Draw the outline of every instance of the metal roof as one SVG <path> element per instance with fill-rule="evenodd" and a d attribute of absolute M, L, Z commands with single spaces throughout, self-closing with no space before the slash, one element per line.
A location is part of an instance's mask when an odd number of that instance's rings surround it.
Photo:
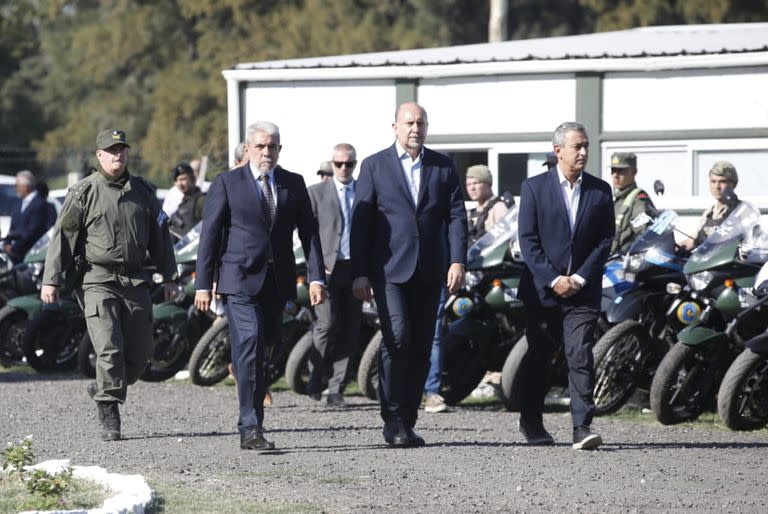
<path fill-rule="evenodd" d="M 338 68 L 362 68 L 366 67 L 438 65 L 548 60 L 605 59 L 735 54 L 768 51 L 768 23 L 742 23 L 732 24 L 687 25 L 644 27 L 619 31 L 581 35 L 543 38 L 436 48 L 331 56 L 247 63 L 235 65 L 235 70 L 260 70 Z"/>

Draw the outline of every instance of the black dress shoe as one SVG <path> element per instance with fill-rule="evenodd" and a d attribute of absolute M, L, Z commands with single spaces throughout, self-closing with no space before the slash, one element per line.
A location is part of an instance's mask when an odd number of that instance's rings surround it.
<path fill-rule="evenodd" d="M 421 447 L 426 445 L 425 440 L 420 436 L 410 427 L 407 432 L 410 445 L 414 447 Z"/>
<path fill-rule="evenodd" d="M 240 448 L 244 450 L 248 450 L 267 451 L 274 450 L 275 446 L 273 442 L 267 441 L 261 433 L 254 431 L 252 432 L 248 432 L 242 435 L 241 438 Z"/>
<path fill-rule="evenodd" d="M 591 431 L 590 426 L 579 426 L 574 428 L 573 433 L 573 442 L 572 449 L 589 450 L 596 448 L 602 444 L 602 439 L 600 435 Z"/>
<path fill-rule="evenodd" d="M 410 446 L 411 442 L 407 431 L 401 423 L 393 422 L 389 422 L 384 425 L 383 434 L 385 441 L 389 446 L 394 447 L 402 448 Z"/>
<path fill-rule="evenodd" d="M 518 422 L 518 426 L 519 430 L 529 445 L 543 446 L 550 445 L 554 445 L 554 439 L 544 428 L 543 423 L 540 422 L 536 423 L 531 423 L 520 419 Z"/>
<path fill-rule="evenodd" d="M 347 406 L 342 395 L 337 393 L 333 393 L 328 395 L 327 400 L 327 404 L 328 406 L 341 408 Z"/>

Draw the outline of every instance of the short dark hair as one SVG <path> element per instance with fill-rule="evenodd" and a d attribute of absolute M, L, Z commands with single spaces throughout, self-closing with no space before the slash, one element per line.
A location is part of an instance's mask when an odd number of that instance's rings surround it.
<path fill-rule="evenodd" d="M 192 178 L 194 178 L 194 171 L 190 164 L 185 161 L 182 161 L 175 166 L 172 171 L 172 176 L 174 181 L 181 175 L 186 173 Z"/>

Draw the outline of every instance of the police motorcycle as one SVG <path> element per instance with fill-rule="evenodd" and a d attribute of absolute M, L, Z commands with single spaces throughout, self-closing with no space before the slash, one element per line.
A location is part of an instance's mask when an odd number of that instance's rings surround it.
<path fill-rule="evenodd" d="M 296 241 L 293 248 L 297 271 L 296 287 L 297 299 L 287 301 L 282 313 L 281 339 L 279 343 L 270 345 L 267 349 L 265 373 L 266 382 L 268 387 L 284 375 L 289 354 L 300 338 L 304 336 L 315 319 L 310 304 L 309 290 L 306 274 L 306 260 L 300 242 Z M 196 343 L 188 362 L 188 368 L 192 382 L 201 386 L 211 386 L 225 379 L 229 374 L 228 366 L 231 362 L 231 352 L 229 326 L 229 321 L 222 311 Z"/>
<path fill-rule="evenodd" d="M 736 358 L 725 373 L 717 395 L 717 404 L 719 416 L 731 430 L 756 430 L 768 425 L 768 262 L 766 262 L 756 277 L 754 290 L 745 295 L 743 305 L 748 305 L 726 329 L 726 333 L 734 331 L 735 325 L 748 316 L 760 315 L 765 330 L 745 343 L 745 348 Z M 768 261 L 768 237 L 766 232 L 763 250 L 763 260 Z"/>
<path fill-rule="evenodd" d="M 522 302 L 515 298 L 523 265 L 517 239 L 518 206 L 507 196 L 508 211 L 505 216 L 468 249 L 464 288 L 449 296 L 445 304 L 442 322 L 446 329 L 442 341 L 443 357 L 441 395 L 448 404 L 457 404 L 471 393 L 488 370 L 499 370 L 511 349 L 522 335 L 525 327 L 525 312 Z M 378 355 L 381 342 L 380 330 L 370 341 L 363 355 L 358 372 L 358 385 L 369 398 L 377 398 L 378 378 Z"/>
<path fill-rule="evenodd" d="M 175 259 L 177 264 L 177 290 L 172 299 L 165 301 L 157 296 L 162 290 L 163 276 L 157 273 L 152 274 L 153 304 L 153 326 L 154 352 L 140 379 L 147 381 L 163 381 L 173 376 L 185 366 L 194 345 L 213 322 L 212 317 L 205 313 L 200 313 L 193 305 L 195 292 L 194 283 L 194 274 L 200 233 L 202 226 L 201 221 L 177 241 L 174 246 Z M 91 378 L 95 377 L 96 354 L 89 336 L 86 332 L 79 342 L 78 353 L 78 368 L 82 374 Z"/>
<path fill-rule="evenodd" d="M 285 368 L 285 377 L 290 389 L 298 394 L 307 394 L 307 383 L 312 370 L 311 356 L 314 349 L 313 324 L 298 341 L 289 354 Z M 345 384 L 352 378 L 356 378 L 362 362 L 363 353 L 368 343 L 376 334 L 379 328 L 378 317 L 375 302 L 363 302 L 362 307 L 358 346 L 355 352 L 350 356 Z M 322 378 L 322 388 L 327 386 L 328 376 Z M 363 394 L 368 395 L 367 391 L 363 389 Z M 370 361 L 367 365 L 371 365 Z"/>
<path fill-rule="evenodd" d="M 36 293 L 10 299 L 0 314 L 0 336 L 8 345 L 19 345 L 27 364 L 37 371 L 43 373 L 67 370 L 73 368 L 76 362 L 78 342 L 86 331 L 85 321 L 73 288 L 66 280 L 60 289 L 60 300 L 53 304 L 44 304 L 40 298 L 44 262 L 53 232 L 53 228 L 34 244 L 25 257 L 25 262 L 35 270 L 33 275 L 36 285 Z"/>
<path fill-rule="evenodd" d="M 603 305 L 603 313 L 610 328 L 597 342 L 593 350 L 595 377 L 594 399 L 596 415 L 614 413 L 630 398 L 637 388 L 648 391 L 653 375 L 660 361 L 676 340 L 676 334 L 688 324 L 695 307 L 678 296 L 685 282 L 683 270 L 688 255 L 675 244 L 674 232 L 681 232 L 678 227 L 680 219 L 673 210 L 654 212 L 655 220 L 639 238 L 633 242 L 624 260 L 621 272 L 628 288 Z"/>
<path fill-rule="evenodd" d="M 759 265 L 745 259 L 740 250 L 744 238 L 759 225 L 760 211 L 747 202 L 739 202 L 733 191 L 726 191 L 724 197 L 734 209 L 719 227 L 694 251 L 683 268 L 688 284 L 670 308 L 669 313 L 676 312 L 679 319 L 691 323 L 677 334 L 677 341 L 663 357 L 652 380 L 650 392 L 650 405 L 658 421 L 664 424 L 674 424 L 695 419 L 706 410 L 714 408 L 717 389 L 727 368 L 743 348 L 743 342 L 759 333 L 759 326 L 749 318 L 743 319 L 730 334 L 725 334 L 727 324 L 736 318 L 741 308 L 739 297 L 741 288 L 752 288 Z"/>

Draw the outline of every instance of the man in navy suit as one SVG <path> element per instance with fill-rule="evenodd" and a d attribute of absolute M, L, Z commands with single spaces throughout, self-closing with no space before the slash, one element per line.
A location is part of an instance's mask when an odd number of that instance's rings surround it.
<path fill-rule="evenodd" d="M 11 214 L 11 224 L 3 245 L 4 252 L 10 256 L 14 264 L 21 262 L 28 251 L 40 237 L 42 237 L 51 226 L 46 198 L 36 190 L 37 182 L 35 177 L 28 169 L 16 173 L 16 192 L 21 200 L 14 207 Z"/>
<path fill-rule="evenodd" d="M 369 301 L 375 296 L 383 334 L 379 362 L 379 393 L 382 417 L 385 423 L 383 434 L 386 442 L 393 447 L 423 446 L 425 442 L 414 431 L 428 368 L 441 285 L 445 283 L 451 293 L 463 285 L 467 243 L 466 213 L 454 164 L 450 158 L 424 147 L 428 123 L 426 111 L 416 103 L 405 103 L 398 107 L 393 125 L 396 140 L 393 145 L 365 159 L 362 163 L 356 190 L 351 239 L 354 293 L 361 300 Z M 444 265 L 444 222 L 447 226 L 449 268 L 446 277 Z"/>
<path fill-rule="evenodd" d="M 198 254 L 195 304 L 198 309 L 206 312 L 210 306 L 214 284 L 217 279 L 216 294 L 220 294 L 229 320 L 232 360 L 238 384 L 240 449 L 273 450 L 275 445 L 263 437 L 263 401 L 266 389 L 264 370 L 265 345 L 278 343 L 283 309 L 286 301 L 296 297 L 296 273 L 293 249 L 293 232 L 296 227 L 307 260 L 311 305 L 319 305 L 325 300 L 323 256 L 317 226 L 303 178 L 278 166 L 277 162 L 281 148 L 279 129 L 273 123 L 261 121 L 247 127 L 248 161 L 240 167 L 218 174 L 208 191 Z"/>
<path fill-rule="evenodd" d="M 558 165 L 544 173 L 528 179 L 522 183 L 518 228 L 521 249 L 525 262 L 518 293 L 528 310 L 527 342 L 528 350 L 521 366 L 523 383 L 519 428 L 528 443 L 541 445 L 554 444 L 553 437 L 544 429 L 542 414 L 545 396 L 548 388 L 547 369 L 556 346 L 563 344 L 568 367 L 574 449 L 592 449 L 602 444 L 602 438 L 590 428 L 594 411 L 594 374 L 592 348 L 595 341 L 595 329 L 600 308 L 602 271 L 614 236 L 614 214 L 611 188 L 607 183 L 585 172 L 589 150 L 589 143 L 585 127 L 576 122 L 565 122 L 554 131 L 553 143 Z"/>

